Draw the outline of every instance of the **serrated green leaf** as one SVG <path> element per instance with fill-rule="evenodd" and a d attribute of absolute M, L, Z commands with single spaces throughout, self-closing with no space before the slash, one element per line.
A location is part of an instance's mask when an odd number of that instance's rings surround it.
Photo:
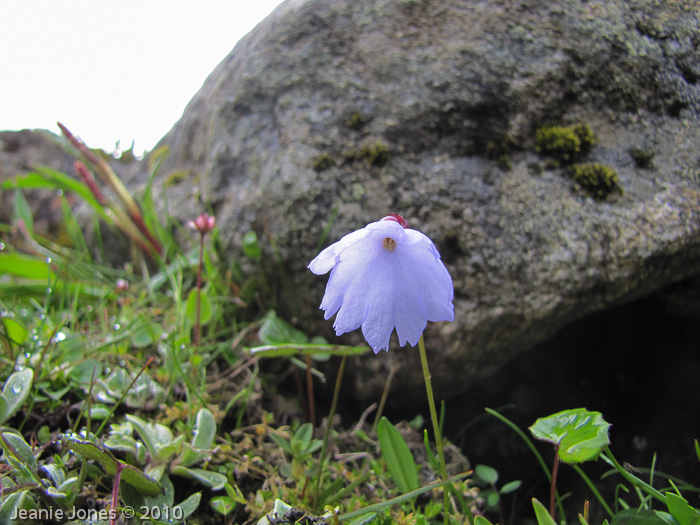
<path fill-rule="evenodd" d="M 389 421 L 386 417 L 382 417 L 377 428 L 377 434 L 379 439 L 381 452 L 382 456 L 386 461 L 389 472 L 397 487 L 403 494 L 417 489 L 419 485 L 416 465 L 413 457 L 405 441 L 399 432 Z"/>
<path fill-rule="evenodd" d="M 32 369 L 28 368 L 12 373 L 6 381 L 2 391 L 2 397 L 5 401 L 0 408 L 0 423 L 4 422 L 15 414 L 21 407 L 31 393 L 34 374 Z"/>
<path fill-rule="evenodd" d="M 202 289 L 200 299 L 200 325 L 205 325 L 213 318 L 213 306 L 211 300 L 206 292 Z M 189 294 L 187 298 L 185 315 L 190 323 L 195 324 L 197 316 L 196 310 L 197 290 L 193 289 Z"/>
<path fill-rule="evenodd" d="M 559 459 L 566 463 L 578 463 L 598 458 L 604 447 L 610 444 L 608 432 L 610 425 L 602 419 L 602 415 L 598 412 L 590 412 L 583 408 L 561 411 L 548 417 L 538 419 L 530 429 L 533 436 L 538 439 L 558 445 L 558 451 Z"/>

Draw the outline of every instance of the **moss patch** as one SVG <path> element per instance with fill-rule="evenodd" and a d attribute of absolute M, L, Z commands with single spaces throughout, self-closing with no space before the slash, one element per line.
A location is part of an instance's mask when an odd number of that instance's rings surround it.
<path fill-rule="evenodd" d="M 486 147 L 486 156 L 491 160 L 496 161 L 500 168 L 506 170 L 510 170 L 512 167 L 512 163 L 510 159 L 510 154 L 515 146 L 514 142 L 508 133 L 502 132 L 496 136 L 493 140 L 488 143 Z"/>
<path fill-rule="evenodd" d="M 654 152 L 640 148 L 632 148 L 629 152 L 637 167 L 645 169 L 653 167 Z"/>
<path fill-rule="evenodd" d="M 536 130 L 535 139 L 536 151 L 541 154 L 549 157 L 559 163 L 564 164 L 570 164 L 577 160 L 590 151 L 591 147 L 596 143 L 596 137 L 590 127 L 584 124 L 577 124 L 570 126 L 545 126 Z"/>
<path fill-rule="evenodd" d="M 165 188 L 169 188 L 177 185 L 181 183 L 187 179 L 190 175 L 188 171 L 184 170 L 177 170 L 172 172 L 165 178 L 164 185 Z"/>
<path fill-rule="evenodd" d="M 331 168 L 335 165 L 335 159 L 330 155 L 325 153 L 315 156 L 311 161 L 311 166 L 315 171 L 319 172 L 324 171 Z"/>
<path fill-rule="evenodd" d="M 604 164 L 598 163 L 587 163 L 583 164 L 576 164 L 568 169 L 576 185 L 588 195 L 598 200 L 603 200 L 613 193 L 624 193 L 620 184 L 617 171 L 613 168 Z"/>
<path fill-rule="evenodd" d="M 359 149 L 354 149 L 343 151 L 343 157 L 346 162 L 353 162 L 363 160 L 371 166 L 379 167 L 385 165 L 389 160 L 391 156 L 390 148 L 387 145 L 380 142 L 373 143 L 375 144 L 366 145 Z"/>

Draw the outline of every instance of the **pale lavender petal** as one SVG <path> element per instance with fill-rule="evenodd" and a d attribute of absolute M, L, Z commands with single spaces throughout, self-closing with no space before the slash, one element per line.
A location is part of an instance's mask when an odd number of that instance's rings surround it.
<path fill-rule="evenodd" d="M 308 266 L 311 271 L 317 275 L 321 275 L 329 272 L 338 261 L 341 253 L 347 248 L 369 236 L 370 232 L 364 228 L 346 235 L 338 241 L 324 249 Z"/>
<path fill-rule="evenodd" d="M 362 229 L 347 235 L 321 252 L 309 265 L 310 271 L 319 274 L 331 271 L 321 307 L 327 320 L 337 313 L 334 325 L 337 336 L 361 327 L 363 334 L 375 353 L 388 348 L 392 332 L 396 329 L 400 345 L 410 344 L 415 346 L 429 321 L 454 320 L 453 300 L 454 292 L 451 278 L 431 240 L 420 232 L 404 228 L 397 221 L 383 220 L 369 224 Z M 384 241 L 388 237 L 396 241 L 392 248 L 388 248 Z"/>
<path fill-rule="evenodd" d="M 396 312 L 395 295 L 397 285 L 395 269 L 397 265 L 392 253 L 388 253 L 382 248 L 385 253 L 379 255 L 374 261 L 371 273 L 367 275 L 366 287 L 364 291 L 368 306 L 367 315 L 362 325 L 362 333 L 376 354 L 383 349 L 388 349 L 391 335 L 395 327 Z"/>

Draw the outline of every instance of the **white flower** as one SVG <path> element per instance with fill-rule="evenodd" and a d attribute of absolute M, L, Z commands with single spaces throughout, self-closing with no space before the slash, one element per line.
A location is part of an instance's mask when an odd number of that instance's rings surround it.
<path fill-rule="evenodd" d="M 454 317 L 452 280 L 433 243 L 426 235 L 410 228 L 401 216 L 393 214 L 347 235 L 321 252 L 307 267 L 319 276 L 332 270 L 320 308 L 325 311 L 324 318 L 328 319 L 338 312 L 334 324 L 337 336 L 361 327 L 364 336 L 376 354 L 383 349 L 388 350 L 391 334 L 395 328 L 401 345 L 410 344 L 415 347 L 427 325 L 427 321 L 452 321 Z"/>

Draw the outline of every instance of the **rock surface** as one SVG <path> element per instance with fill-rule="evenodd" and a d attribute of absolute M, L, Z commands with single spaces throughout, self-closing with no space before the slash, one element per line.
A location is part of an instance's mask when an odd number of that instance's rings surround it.
<path fill-rule="evenodd" d="M 50 132 L 38 130 L 24 130 L 16 132 L 8 131 L 0 132 L 0 184 L 19 175 L 33 171 L 36 166 L 45 166 L 68 173 L 72 172 L 74 159 L 66 152 L 62 150 L 55 137 Z M 55 194 L 51 194 L 43 190 L 25 190 L 24 194 L 33 212 L 35 230 L 43 236 L 56 236 L 60 234 L 63 215 L 59 200 Z M 2 191 L 0 195 L 0 223 L 10 224 L 14 216 L 14 191 Z M 75 203 L 74 196 L 67 196 L 70 202 Z"/>
<path fill-rule="evenodd" d="M 393 211 L 434 239 L 455 282 L 455 322 L 430 326 L 426 337 L 437 396 L 446 397 L 462 391 L 476 379 L 582 316 L 635 298 L 700 272 L 700 120 L 700 51 L 697 2 L 597 1 L 357 0 L 288 0 L 237 45 L 211 75 L 161 144 L 170 148 L 157 183 L 166 191 L 169 211 L 185 222 L 210 204 L 221 228 L 221 241 L 231 254 L 239 254 L 243 235 L 252 229 L 262 238 L 273 238 L 292 281 L 283 291 L 280 312 L 310 334 L 321 333 L 336 340 L 318 309 L 326 279 L 310 276 L 306 270 L 329 226 L 326 244 Z M 575 187 L 565 167 L 536 152 L 535 131 L 545 125 L 578 124 L 590 126 L 598 141 L 579 161 L 600 163 L 616 170 L 623 193 L 596 200 Z M 424 397 L 417 350 L 392 348 L 390 353 L 353 362 L 356 393 L 361 397 L 378 396 L 390 366 L 400 367 L 391 398 L 408 403 Z M 361 340 L 357 332 L 344 338 L 345 342 Z"/>

